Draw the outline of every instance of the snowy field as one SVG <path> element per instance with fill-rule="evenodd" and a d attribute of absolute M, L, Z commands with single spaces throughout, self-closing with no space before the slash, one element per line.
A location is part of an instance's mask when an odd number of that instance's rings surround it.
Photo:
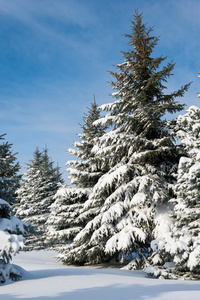
<path fill-rule="evenodd" d="M 21 266 L 17 268 L 21 270 L 23 276 L 21 280 L 17 282 L 8 282 L 0 287 L 0 300 L 4 300 L 25 299 L 29 300 L 33 299 L 44 300 L 48 299 L 57 300 L 135 300 L 153 299 L 166 300 L 200 300 L 200 282 L 196 281 L 185 281 L 163 280 L 146 278 L 142 271 L 130 271 L 114 269 L 102 269 L 74 267 L 67 267 L 62 265 L 55 260 L 55 252 L 51 251 L 40 251 L 38 252 L 22 252 L 13 258 L 13 264 Z"/>

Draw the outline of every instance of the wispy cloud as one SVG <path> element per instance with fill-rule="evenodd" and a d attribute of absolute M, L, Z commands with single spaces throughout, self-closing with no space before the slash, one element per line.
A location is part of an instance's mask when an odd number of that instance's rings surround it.
<path fill-rule="evenodd" d="M 90 23 L 90 25 L 95 23 L 96 19 L 92 13 L 90 6 L 84 3 L 79 1 L 67 0 L 56 0 L 58 1 L 50 0 L 14 0 L 10 1 L 4 0 L 0 0 L 0 11 L 1 13 L 11 17 L 17 19 L 27 25 L 36 27 L 36 30 L 38 25 L 41 30 L 42 26 L 41 25 L 42 23 L 45 29 L 44 23 L 47 21 L 53 21 L 61 22 L 78 25 L 82 27 L 87 27 Z"/>
<path fill-rule="evenodd" d="M 9 32 L 13 35 L 10 45 L 18 51 L 19 54 L 22 49 L 26 57 L 26 54 L 30 60 L 31 56 L 31 53 L 36 53 L 36 51 L 41 51 L 36 55 L 41 61 L 48 57 L 48 50 L 51 54 L 54 51 L 59 54 L 65 51 L 70 47 L 76 52 L 85 56 L 86 57 L 89 52 L 94 50 L 95 44 L 95 35 L 92 41 L 87 35 L 87 29 L 96 28 L 100 25 L 98 18 L 90 6 L 85 3 L 79 1 L 65 0 L 42 0 L 14 0 L 10 1 L 4 0 L 0 0 L 0 14 L 6 18 L 6 23 L 8 23 L 13 32 Z M 23 32 L 27 34 L 26 39 L 22 41 L 18 35 Z M 17 21 L 20 26 L 20 24 L 24 27 L 20 29 L 20 33 L 17 32 Z M 15 22 L 12 29 L 12 21 Z M 82 35 L 80 35 L 81 29 L 82 31 Z"/>

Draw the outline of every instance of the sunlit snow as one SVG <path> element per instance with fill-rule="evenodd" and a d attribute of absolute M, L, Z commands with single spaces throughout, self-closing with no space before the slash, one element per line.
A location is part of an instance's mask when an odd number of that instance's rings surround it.
<path fill-rule="evenodd" d="M 8 281 L 7 283 L 0 286 L 0 299 L 5 300 L 25 299 L 28 300 L 45 300 L 47 299 L 58 300 L 138 300 L 148 299 L 149 300 L 178 300 L 176 299 L 186 300 L 190 299 L 195 300 L 199 300 L 200 296 L 200 289 L 199 282 L 191 281 L 169 280 L 162 280 L 149 278 L 145 276 L 143 271 L 132 271 L 116 269 L 104 269 L 100 265 L 98 269 L 94 268 L 73 267 L 63 266 L 54 259 L 56 253 L 52 251 L 41 251 L 37 252 L 22 252 L 13 259 L 14 264 L 19 265 L 18 269 L 22 272 L 22 280 L 15 282 Z"/>

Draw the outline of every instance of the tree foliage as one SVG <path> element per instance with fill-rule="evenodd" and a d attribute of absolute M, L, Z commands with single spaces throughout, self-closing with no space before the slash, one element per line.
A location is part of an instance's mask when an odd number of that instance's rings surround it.
<path fill-rule="evenodd" d="M 27 250 L 37 249 L 41 249 L 47 247 L 45 243 L 46 237 L 46 228 L 45 224 L 47 220 L 50 213 L 50 206 L 54 201 L 54 197 L 58 189 L 58 184 L 63 182 L 60 171 L 58 166 L 54 167 L 54 163 L 49 157 L 47 148 L 46 147 L 42 153 L 37 147 L 33 154 L 33 158 L 27 165 L 27 171 L 22 179 L 20 188 L 17 191 L 17 197 L 18 203 L 15 208 L 16 212 L 16 215 L 26 222 L 31 224 L 35 227 L 37 234 L 32 234 L 27 238 L 26 245 Z"/>
<path fill-rule="evenodd" d="M 0 173 L 0 177 L 4 179 L 0 181 L 0 198 L 6 201 L 11 205 L 16 202 L 15 201 L 16 195 L 16 191 L 19 186 L 21 175 L 19 175 L 20 166 L 18 161 L 17 160 L 16 155 L 17 154 L 12 152 L 12 145 L 7 142 L 3 142 L 0 147 L 1 166 Z"/>
<path fill-rule="evenodd" d="M 181 140 L 184 152 L 179 162 L 177 176 L 177 182 L 175 186 L 175 195 L 176 197 L 170 200 L 175 205 L 171 215 L 173 222 L 165 231 L 161 229 L 156 239 L 152 243 L 153 250 L 161 256 L 166 261 L 170 261 L 174 264 L 169 268 L 165 267 L 156 267 L 148 268 L 147 272 L 156 277 L 175 278 L 196 279 L 200 279 L 200 108 L 192 106 L 187 110 L 185 115 L 180 115 L 177 120 L 177 124 L 175 128 L 177 137 Z"/>
<path fill-rule="evenodd" d="M 16 280 L 21 277 L 20 273 L 10 262 L 12 258 L 17 252 L 23 248 L 23 235 L 27 235 L 28 225 L 24 223 L 14 216 L 11 204 L 14 202 L 15 196 L 15 190 L 18 184 L 19 177 L 17 176 L 17 172 L 19 168 L 19 164 L 15 162 L 16 158 L 12 153 L 10 149 L 11 145 L 7 143 L 2 143 L 4 144 L 0 144 L 0 282 L 4 283 L 7 278 L 14 280 Z M 4 135 L 0 135 L 0 140 L 2 140 Z"/>
<path fill-rule="evenodd" d="M 124 63 L 116 65 L 117 72 L 110 72 L 114 79 L 110 82 L 114 90 L 112 97 L 116 99 L 113 103 L 109 103 L 101 106 L 102 111 L 106 111 L 106 115 L 92 124 L 97 126 L 102 125 L 110 126 L 105 133 L 96 140 L 91 153 L 105 166 L 107 166 L 107 170 L 99 179 L 93 188 L 88 200 L 84 206 L 85 211 L 92 210 L 96 214 L 79 233 L 75 238 L 69 252 L 69 248 L 63 255 L 63 261 L 67 263 L 76 263 L 80 264 L 101 262 L 113 260 L 117 261 L 131 258 L 131 253 L 135 252 L 142 256 L 147 252 L 153 237 L 152 233 L 155 226 L 155 216 L 158 207 L 170 200 L 170 192 L 169 185 L 173 182 L 172 170 L 178 159 L 172 134 L 170 136 L 168 123 L 164 117 L 166 113 L 173 113 L 183 109 L 183 105 L 174 100 L 178 97 L 182 97 L 189 86 L 188 84 L 169 94 L 165 93 L 166 88 L 165 84 L 171 75 L 174 67 L 172 62 L 163 67 L 162 64 L 166 58 L 161 56 L 154 58 L 153 51 L 159 39 L 151 35 L 153 30 L 142 23 L 142 14 L 136 13 L 133 17 L 131 33 L 126 35 L 129 39 L 130 50 L 123 52 Z"/>
<path fill-rule="evenodd" d="M 106 167 L 102 165 L 101 161 L 93 154 L 92 150 L 97 140 L 105 132 L 105 126 L 101 125 L 95 126 L 93 123 L 100 118 L 100 111 L 94 96 L 94 101 L 91 106 L 83 118 L 83 125 L 80 125 L 82 133 L 78 135 L 81 141 L 74 142 L 74 148 L 67 151 L 77 159 L 75 160 L 71 160 L 67 162 L 68 169 L 67 169 L 70 174 L 69 179 L 72 186 L 70 187 L 66 185 L 60 187 L 55 196 L 55 201 L 51 208 L 51 214 L 47 222 L 48 228 L 48 238 L 57 248 L 59 252 L 59 256 L 62 261 L 64 248 L 68 247 L 69 242 L 70 244 L 76 235 L 85 225 L 93 215 L 93 211 L 89 211 L 85 212 L 83 209 L 84 204 L 88 198 L 93 186 L 95 185 L 100 177 L 103 173 Z M 65 242 L 68 246 L 65 247 Z"/>

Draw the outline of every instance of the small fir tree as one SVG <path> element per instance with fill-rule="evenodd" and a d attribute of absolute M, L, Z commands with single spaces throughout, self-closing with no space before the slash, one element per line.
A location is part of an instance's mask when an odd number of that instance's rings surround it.
<path fill-rule="evenodd" d="M 6 201 L 11 205 L 16 202 L 16 191 L 19 187 L 21 176 L 19 173 L 20 167 L 19 162 L 16 161 L 16 154 L 12 154 L 12 145 L 7 142 L 6 143 L 2 143 L 0 148 L 1 164 L 2 166 L 0 172 L 0 177 L 3 178 L 3 181 L 0 181 L 0 198 Z"/>
<path fill-rule="evenodd" d="M 0 283 L 4 283 L 7 279 L 18 280 L 21 276 L 20 272 L 10 263 L 13 255 L 23 248 L 23 235 L 27 234 L 28 225 L 24 223 L 17 218 L 13 215 L 12 208 L 10 204 L 14 201 L 14 193 L 16 185 L 16 181 L 14 179 L 18 170 L 19 164 L 12 164 L 15 160 L 15 156 L 11 154 L 10 149 L 10 144 L 0 144 Z M 10 183 L 8 183 L 8 179 L 10 176 Z M 3 135 L 1 135 L 0 139 L 3 139 Z M 1 198 L 3 195 L 4 199 Z M 7 155 L 4 154 L 7 153 Z"/>
<path fill-rule="evenodd" d="M 78 135 L 81 141 L 74 143 L 74 149 L 70 149 L 67 151 L 78 159 L 68 161 L 66 165 L 70 167 L 67 170 L 71 173 L 69 177 L 71 184 L 76 187 L 61 186 L 56 195 L 54 204 L 51 207 L 51 214 L 47 223 L 49 232 L 47 237 L 56 245 L 59 252 L 59 258 L 63 260 L 68 247 L 65 244 L 71 243 L 76 234 L 81 230 L 88 221 L 94 214 L 93 210 L 85 212 L 83 209 L 83 205 L 88 198 L 92 188 L 103 173 L 105 168 L 98 159 L 94 155 L 92 151 L 97 139 L 105 132 L 105 126 L 100 125 L 95 127 L 93 123 L 100 118 L 100 111 L 94 97 L 94 101 L 83 118 L 84 123 L 81 125 L 82 133 Z"/>
<path fill-rule="evenodd" d="M 16 212 L 16 215 L 20 217 L 24 221 L 31 224 L 35 227 L 37 234 L 32 234 L 27 238 L 26 245 L 26 250 L 36 250 L 45 248 L 48 246 L 45 241 L 46 241 L 46 222 L 50 213 L 50 206 L 54 201 L 54 197 L 58 189 L 59 183 L 63 183 L 59 169 L 59 167 L 54 167 L 53 163 L 48 155 L 48 150 L 46 149 L 42 152 L 37 148 L 33 154 L 33 158 L 27 166 L 27 171 L 24 175 L 24 177 L 21 182 L 21 187 L 17 191 L 17 195 L 18 203 L 15 208 Z"/>
<path fill-rule="evenodd" d="M 94 126 L 94 122 L 100 119 L 100 113 L 101 111 L 97 104 L 94 95 L 94 101 L 88 109 L 88 111 L 83 118 L 84 125 L 80 125 L 83 134 L 79 134 L 80 141 L 74 143 L 74 149 L 69 149 L 68 152 L 72 155 L 76 156 L 77 160 L 72 160 L 68 161 L 66 165 L 69 166 L 68 171 L 70 174 L 69 178 L 72 185 L 82 188 L 89 188 L 94 186 L 97 182 L 100 177 L 106 170 L 106 165 L 103 165 L 101 161 L 93 154 L 92 150 L 96 144 L 96 141 L 105 133 L 106 126 L 101 124 L 95 125 Z"/>
<path fill-rule="evenodd" d="M 170 201 L 174 204 L 174 209 L 172 215 L 173 223 L 164 232 L 160 230 L 156 240 L 152 241 L 152 247 L 156 254 L 157 252 L 166 261 L 170 261 L 174 264 L 165 264 L 164 267 L 148 267 L 146 271 L 149 274 L 155 277 L 194 279 L 200 279 L 200 108 L 192 106 L 186 112 L 186 114 L 178 117 L 177 124 L 175 128 L 177 136 L 180 139 L 184 149 L 184 156 L 182 156 L 179 162 L 177 177 L 177 183 L 175 187 L 175 193 L 176 197 Z"/>
<path fill-rule="evenodd" d="M 125 260 L 130 259 L 134 251 L 143 259 L 149 248 L 155 223 L 155 215 L 158 209 L 171 198 L 169 186 L 173 181 L 172 170 L 178 159 L 173 139 L 169 132 L 167 122 L 164 117 L 166 113 L 173 113 L 181 110 L 184 106 L 174 101 L 178 97 L 183 96 L 189 84 L 170 94 L 163 93 L 167 87 L 163 85 L 171 75 L 174 67 L 174 63 L 169 63 L 165 66 L 160 66 L 166 58 L 161 56 L 156 58 L 152 56 L 153 50 L 159 39 L 151 35 L 153 28 L 148 28 L 142 21 L 142 14 L 135 13 L 132 23 L 132 33 L 128 35 L 130 50 L 123 53 L 124 63 L 117 65 L 118 72 L 110 72 L 115 80 L 110 82 L 115 91 L 112 95 L 115 101 L 101 106 L 102 110 L 107 111 L 107 115 L 95 122 L 96 126 L 107 124 L 111 128 L 99 137 L 92 151 L 93 155 L 98 158 L 102 165 L 107 166 L 108 171 L 100 177 L 84 206 L 84 210 L 95 210 L 95 215 L 79 233 L 75 238 L 72 249 L 66 252 L 64 262 L 81 264 Z"/>

